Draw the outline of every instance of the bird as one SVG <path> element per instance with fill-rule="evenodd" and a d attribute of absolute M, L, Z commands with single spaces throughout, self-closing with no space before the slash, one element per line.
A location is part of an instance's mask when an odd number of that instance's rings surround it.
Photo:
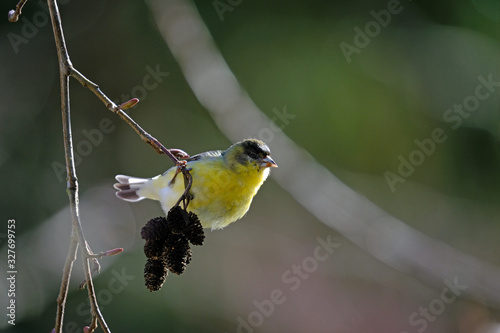
<path fill-rule="evenodd" d="M 256 139 L 246 139 L 235 143 L 225 150 L 209 151 L 192 156 L 186 159 L 186 165 L 192 177 L 192 186 L 189 193 L 191 198 L 187 209 L 197 215 L 204 228 L 221 229 L 243 217 L 249 209 L 252 201 L 261 186 L 268 177 L 271 168 L 276 168 L 277 164 L 271 157 L 270 149 L 263 141 Z M 146 199 L 158 200 L 166 214 L 178 201 L 185 191 L 183 177 L 175 177 L 178 172 L 176 165 L 163 173 L 151 178 L 141 178 L 119 175 L 115 177 L 118 182 L 113 186 L 117 190 L 116 196 L 124 201 L 135 202 Z"/>

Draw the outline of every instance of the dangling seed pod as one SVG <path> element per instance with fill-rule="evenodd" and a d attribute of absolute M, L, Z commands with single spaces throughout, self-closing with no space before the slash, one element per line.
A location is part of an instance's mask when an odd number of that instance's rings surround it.
<path fill-rule="evenodd" d="M 189 241 L 194 245 L 199 245 L 199 246 L 203 245 L 203 242 L 205 237 L 204 233 L 203 228 L 197 216 L 197 215 L 192 212 L 189 212 L 188 215 L 189 221 L 188 225 L 185 230 L 185 234 Z"/>
<path fill-rule="evenodd" d="M 148 259 L 145 267 L 144 272 L 145 284 L 150 291 L 156 291 L 160 290 L 168 274 L 167 265 L 165 260 L 156 260 Z"/>
<path fill-rule="evenodd" d="M 189 257 L 190 260 L 191 252 L 190 247 L 187 238 L 183 235 L 177 235 L 173 234 L 167 239 L 166 250 L 166 258 L 167 268 L 172 272 L 176 274 L 182 274 L 185 270 L 187 263 Z"/>
<path fill-rule="evenodd" d="M 192 258 L 192 252 L 189 245 L 190 241 L 193 245 L 202 245 L 204 240 L 204 235 L 203 228 L 196 214 L 187 211 L 178 206 L 174 206 L 168 213 L 167 218 L 161 217 L 154 218 L 147 222 L 141 231 L 142 238 L 146 240 L 144 247 L 144 252 L 148 260 L 145 266 L 144 275 L 147 288 L 151 291 L 157 291 L 161 288 L 167 276 L 169 270 L 173 273 L 178 274 L 182 274 Z"/>
<path fill-rule="evenodd" d="M 167 218 L 168 224 L 172 233 L 177 234 L 183 234 L 187 224 L 189 220 L 188 221 L 188 216 L 186 211 L 179 206 L 173 206 L 168 213 Z"/>
<path fill-rule="evenodd" d="M 154 240 L 152 239 L 162 240 L 166 239 L 170 233 L 169 228 L 166 217 L 157 217 L 148 221 L 145 226 L 141 230 L 141 237 L 146 240 Z"/>
<path fill-rule="evenodd" d="M 165 241 L 160 241 L 156 240 L 152 239 L 154 240 L 147 240 L 144 246 L 144 252 L 147 258 L 157 260 L 165 259 L 166 258 L 165 245 Z"/>

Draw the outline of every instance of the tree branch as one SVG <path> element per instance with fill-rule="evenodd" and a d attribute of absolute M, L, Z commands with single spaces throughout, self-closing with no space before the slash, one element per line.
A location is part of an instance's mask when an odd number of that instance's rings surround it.
<path fill-rule="evenodd" d="M 95 94 L 105 105 L 107 109 L 121 117 L 127 124 L 133 128 L 136 133 L 140 136 L 142 140 L 151 146 L 158 154 L 166 154 L 176 166 L 182 163 L 167 149 L 156 139 L 139 126 L 136 122 L 109 98 L 101 91 L 98 85 L 91 81 L 78 71 L 71 66 L 69 69 L 70 71 L 70 75 Z"/>
<path fill-rule="evenodd" d="M 99 309 L 94 291 L 89 262 L 89 257 L 91 253 L 86 241 L 80 221 L 79 208 L 78 183 L 74 159 L 70 112 L 69 77 L 72 66 L 68 53 L 64 37 L 60 15 L 56 0 L 48 0 L 49 9 L 53 30 L 59 63 L 61 96 L 61 104 L 63 128 L 64 145 L 67 177 L 67 192 L 69 197 L 73 228 L 79 244 L 81 244 L 80 250 L 82 257 L 90 302 L 91 308 L 92 316 L 97 318 L 101 324 L 104 332 L 110 332 Z M 60 295 L 58 299 L 58 312 L 56 316 L 56 333 L 62 332 L 62 325 L 64 309 L 67 293 L 67 284 L 70 278 L 71 269 L 64 269 L 63 281 Z M 73 254 L 76 250 L 77 246 L 73 244 L 73 239 L 68 254 L 68 258 L 73 258 Z"/>
<path fill-rule="evenodd" d="M 186 208 L 189 202 L 189 198 L 188 194 L 192 184 L 192 178 L 186 166 L 186 161 L 180 161 L 176 156 L 184 158 L 190 157 L 182 151 L 177 149 L 168 149 L 158 140 L 147 132 L 119 107 L 129 104 L 135 105 L 138 101 L 137 99 L 130 100 L 118 106 L 108 97 L 101 91 L 98 85 L 91 81 L 78 71 L 71 65 L 68 68 L 69 74 L 84 86 L 94 93 L 105 105 L 107 109 L 119 116 L 140 136 L 142 140 L 153 148 L 157 153 L 167 155 L 183 174 L 186 184 L 184 193 L 179 200 L 177 206 L 181 200 L 187 199 L 184 207 Z"/>
<path fill-rule="evenodd" d="M 84 332 L 93 332 L 97 327 L 99 321 L 104 332 L 111 333 L 100 311 L 96 297 L 92 279 L 92 273 L 100 270 L 98 259 L 117 254 L 124 250 L 120 248 L 107 251 L 97 254 L 93 254 L 85 238 L 80 219 L 79 208 L 79 188 L 74 159 L 70 111 L 70 101 L 69 80 L 72 76 L 85 87 L 92 91 L 106 106 L 109 110 L 118 115 L 128 124 L 132 127 L 137 134 L 158 153 L 167 155 L 178 168 L 178 172 L 182 172 L 185 182 L 185 191 L 179 200 L 184 202 L 185 209 L 189 202 L 189 193 L 192 182 L 192 178 L 186 165 L 186 161 L 178 160 L 190 157 L 184 151 L 176 149 L 170 150 L 165 148 L 159 141 L 144 130 L 127 114 L 122 109 L 133 107 L 139 100 L 135 98 L 118 106 L 101 91 L 98 85 L 88 79 L 73 67 L 68 52 L 64 36 L 60 14 L 56 0 L 47 0 L 54 36 L 59 65 L 60 79 L 62 121 L 67 180 L 67 193 L 69 198 L 72 222 L 71 240 L 64 268 L 59 295 L 57 301 L 57 310 L 55 327 L 52 332 L 58 333 L 62 332 L 65 307 L 69 288 L 69 283 L 73 266 L 79 246 L 84 268 L 85 282 L 81 285 L 86 285 L 90 302 L 92 318 L 90 326 L 84 327 Z M 21 14 L 22 9 L 27 0 L 20 0 L 15 10 L 9 11 L 8 18 L 10 22 L 16 22 Z"/>
<path fill-rule="evenodd" d="M 71 240 L 63 272 L 62 280 L 59 295 L 57 299 L 57 304 L 58 304 L 56 317 L 55 332 L 61 332 L 63 324 L 63 320 L 65 307 L 69 286 L 70 278 L 74 261 L 76 260 L 76 256 L 78 247 L 78 242 L 74 233 L 74 229 L 72 229 Z"/>

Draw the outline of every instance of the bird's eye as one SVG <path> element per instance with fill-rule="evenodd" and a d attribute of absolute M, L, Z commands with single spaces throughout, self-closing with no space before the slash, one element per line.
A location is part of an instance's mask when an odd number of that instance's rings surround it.
<path fill-rule="evenodd" d="M 259 159 L 259 156 L 255 153 L 252 152 L 247 155 L 252 159 L 255 160 Z"/>

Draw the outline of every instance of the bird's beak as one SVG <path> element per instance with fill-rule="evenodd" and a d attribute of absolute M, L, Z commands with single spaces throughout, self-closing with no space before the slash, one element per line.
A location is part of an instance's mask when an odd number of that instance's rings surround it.
<path fill-rule="evenodd" d="M 268 156 L 264 158 L 260 161 L 260 166 L 263 167 L 278 167 L 278 166 L 274 160 L 269 156 Z"/>

